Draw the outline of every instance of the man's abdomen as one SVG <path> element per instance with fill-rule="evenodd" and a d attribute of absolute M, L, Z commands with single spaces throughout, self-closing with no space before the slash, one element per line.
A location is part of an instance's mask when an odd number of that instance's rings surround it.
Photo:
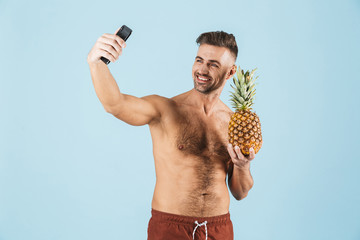
<path fill-rule="evenodd" d="M 166 181 L 161 179 L 157 179 L 152 204 L 152 208 L 159 211 L 171 213 L 185 216 L 204 217 L 208 217 L 220 215 L 228 213 L 230 201 L 228 189 L 225 180 L 217 179 L 212 179 L 213 181 L 211 185 L 206 189 L 199 187 L 196 179 L 188 179 L 187 181 L 184 179 L 172 179 L 170 176 Z"/>

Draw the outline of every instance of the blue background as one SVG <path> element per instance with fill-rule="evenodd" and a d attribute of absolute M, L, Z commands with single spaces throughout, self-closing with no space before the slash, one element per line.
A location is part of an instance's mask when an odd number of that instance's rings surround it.
<path fill-rule="evenodd" d="M 102 33 L 113 33 L 124 23 L 134 30 L 120 59 L 109 67 L 122 92 L 140 97 L 153 94 L 171 97 L 193 88 L 191 69 L 197 49 L 195 40 L 204 31 L 222 30 L 235 34 L 239 48 L 237 64 L 246 69 L 258 68 L 259 79 L 254 109 L 261 118 L 264 144 L 251 165 L 254 186 L 245 199 L 238 202 L 232 198 L 230 210 L 236 240 L 282 240 L 325 239 L 360 240 L 360 193 L 359 114 L 360 20 L 360 4 L 359 0 L 325 1 L 265 1 L 104 1 L 1 1 L 0 8 L 0 240 L 146 239 L 155 177 L 151 140 L 148 126 L 135 127 L 126 124 L 105 112 L 95 93 L 86 59 L 91 48 Z M 229 81 L 220 97 L 229 107 Z"/>

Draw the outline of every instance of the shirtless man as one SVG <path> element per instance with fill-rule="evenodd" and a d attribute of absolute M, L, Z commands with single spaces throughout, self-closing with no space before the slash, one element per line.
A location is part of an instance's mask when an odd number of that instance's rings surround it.
<path fill-rule="evenodd" d="M 255 156 L 254 149 L 250 150 L 250 156 L 244 156 L 238 147 L 233 148 L 228 142 L 228 125 L 232 112 L 219 98 L 227 80 L 231 78 L 236 72 L 237 45 L 233 35 L 222 32 L 202 33 L 197 40 L 199 46 L 192 70 L 194 89 L 170 98 L 163 97 L 158 95 L 151 95 L 140 98 L 121 93 L 115 80 L 106 65 L 100 59 L 101 55 L 114 63 L 118 58 L 127 44 L 115 34 L 104 34 L 98 39 L 88 55 L 87 59 L 96 93 L 105 110 L 117 118 L 133 126 L 149 125 L 153 144 L 153 151 L 156 174 L 156 183 L 152 203 L 152 214 L 148 227 L 148 240 L 199 239 L 215 239 L 224 240 L 233 239 L 233 228 L 229 212 L 230 199 L 226 181 L 227 175 L 229 188 L 235 199 L 240 200 L 244 198 L 253 185 L 253 181 L 250 171 L 250 162 Z"/>

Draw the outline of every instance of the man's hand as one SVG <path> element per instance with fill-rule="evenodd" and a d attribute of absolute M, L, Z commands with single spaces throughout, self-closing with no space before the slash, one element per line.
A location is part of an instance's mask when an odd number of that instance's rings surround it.
<path fill-rule="evenodd" d="M 253 148 L 250 148 L 250 155 L 246 156 L 243 155 L 239 147 L 237 146 L 233 147 L 232 144 L 229 143 L 227 149 L 231 158 L 232 162 L 233 162 L 235 167 L 242 168 L 252 161 L 255 157 L 255 152 Z"/>
<path fill-rule="evenodd" d="M 119 30 L 120 28 L 115 32 L 115 34 L 110 34 L 106 33 L 104 34 L 98 39 L 93 47 L 89 53 L 87 59 L 88 63 L 95 63 L 99 62 L 101 57 L 105 57 L 106 58 L 112 62 L 115 62 L 119 57 L 122 53 L 122 49 L 126 47 L 126 45 L 125 41 L 118 36 L 116 34 Z"/>
<path fill-rule="evenodd" d="M 252 187 L 254 183 L 250 171 L 250 163 L 255 157 L 255 153 L 253 148 L 250 148 L 250 152 L 249 156 L 244 156 L 238 146 L 233 147 L 232 144 L 229 143 L 227 148 L 232 161 L 233 162 L 233 166 L 230 165 L 228 182 L 230 190 L 235 199 L 240 200 L 246 197 L 249 191 Z"/>

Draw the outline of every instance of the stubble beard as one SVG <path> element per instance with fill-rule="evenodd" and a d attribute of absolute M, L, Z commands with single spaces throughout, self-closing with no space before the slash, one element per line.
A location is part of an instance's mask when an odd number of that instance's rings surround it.
<path fill-rule="evenodd" d="M 195 90 L 199 92 L 204 94 L 208 94 L 213 90 L 212 87 L 213 86 L 208 85 L 210 86 L 205 86 L 198 84 L 195 80 L 194 82 L 194 86 Z"/>
<path fill-rule="evenodd" d="M 197 74 L 195 74 L 195 76 L 193 78 L 194 82 L 194 86 L 195 90 L 201 93 L 206 94 L 210 94 L 214 89 L 215 91 L 214 86 L 212 82 L 209 84 L 210 83 L 202 84 L 198 83 L 197 78 Z M 211 81 L 215 80 L 211 78 L 211 80 L 209 81 Z"/>

